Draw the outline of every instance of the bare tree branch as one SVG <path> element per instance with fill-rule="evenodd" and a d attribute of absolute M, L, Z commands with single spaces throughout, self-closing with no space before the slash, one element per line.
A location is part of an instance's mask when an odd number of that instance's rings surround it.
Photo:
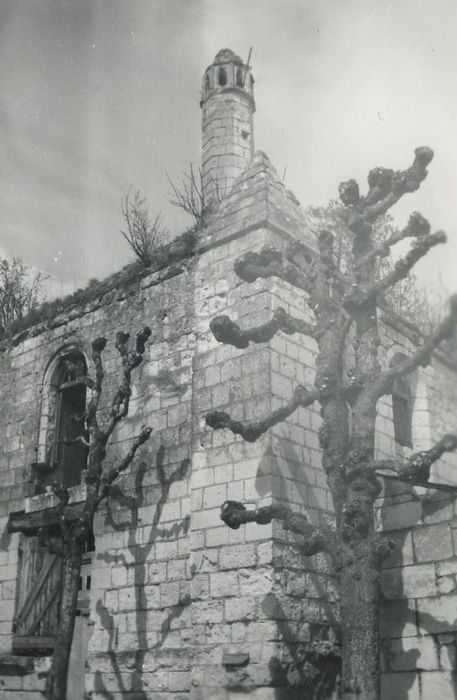
<path fill-rule="evenodd" d="M 433 158 L 433 151 L 427 147 L 420 147 L 415 149 L 415 158 L 413 164 L 408 169 L 396 172 L 390 169 L 382 168 L 374 168 L 368 175 L 369 190 L 365 198 L 360 198 L 358 185 L 353 179 L 341 184 L 339 189 L 341 202 L 353 209 L 353 213 L 349 221 L 349 227 L 353 233 L 362 234 L 367 231 L 371 224 L 378 218 L 387 212 L 404 194 L 416 191 L 427 175 L 427 166 Z"/>
<path fill-rule="evenodd" d="M 202 171 L 200 166 L 196 172 L 192 163 L 189 165 L 189 173 L 184 172 L 180 185 L 175 185 L 167 173 L 167 178 L 172 190 L 170 203 L 183 211 L 193 217 L 198 227 L 203 228 L 207 223 L 208 218 L 215 206 L 221 202 L 225 195 L 228 187 L 216 177 L 204 185 Z"/>
<path fill-rule="evenodd" d="M 92 395 L 87 407 L 85 417 L 86 423 L 89 429 L 93 427 L 97 428 L 97 418 L 96 416 L 100 401 L 102 392 L 102 388 L 104 376 L 104 371 L 102 359 L 102 353 L 106 345 L 106 338 L 100 337 L 93 341 L 92 346 L 92 358 L 95 368 L 95 381 L 90 378 L 90 387 L 92 391 Z"/>
<path fill-rule="evenodd" d="M 131 373 L 142 361 L 145 350 L 145 344 L 151 333 L 151 329 L 146 326 L 136 335 L 136 351 L 130 352 L 128 348 L 129 334 L 122 332 L 117 333 L 115 346 L 121 356 L 123 369 L 123 378 L 113 398 L 111 408 L 111 418 L 107 426 L 103 432 L 103 438 L 105 445 L 120 420 L 128 414 L 131 391 Z"/>
<path fill-rule="evenodd" d="M 312 337 L 315 329 L 314 326 L 300 319 L 295 318 L 288 314 L 282 307 L 278 307 L 274 312 L 271 320 L 259 326 L 245 330 L 242 330 L 238 324 L 225 315 L 215 317 L 210 323 L 210 328 L 215 338 L 220 342 L 232 345 L 241 349 L 249 347 L 249 342 L 260 343 L 268 342 L 280 331 L 287 335 L 298 333 Z"/>
<path fill-rule="evenodd" d="M 386 393 L 390 392 L 393 380 L 397 377 L 406 375 L 410 373 L 420 366 L 426 366 L 430 362 L 433 351 L 445 340 L 450 339 L 453 335 L 457 326 L 457 295 L 453 295 L 449 301 L 450 307 L 450 311 L 447 316 L 443 319 L 436 329 L 410 357 L 400 362 L 378 376 L 374 380 L 366 389 L 367 393 L 371 394 L 377 399 Z"/>
<path fill-rule="evenodd" d="M 383 258 L 389 255 L 393 246 L 399 242 L 409 237 L 419 238 L 430 233 L 430 224 L 419 212 L 413 212 L 410 216 L 407 226 L 403 229 L 394 229 L 388 238 L 382 242 L 365 256 L 356 261 L 355 266 L 360 267 L 372 261 L 377 258 Z"/>
<path fill-rule="evenodd" d="M 155 251 L 164 240 L 168 233 L 162 225 L 160 220 L 161 214 L 157 214 L 152 222 L 151 222 L 147 208 L 145 206 L 145 198 L 141 197 L 140 192 L 137 191 L 132 202 L 130 198 L 130 191 L 122 198 L 121 208 L 126 226 L 126 230 L 121 230 L 121 233 L 138 258 L 146 265 L 150 265 L 153 260 Z"/>
<path fill-rule="evenodd" d="M 431 466 L 445 453 L 457 450 L 457 434 L 447 434 L 429 450 L 414 453 L 410 458 L 403 462 L 393 459 L 389 459 L 377 461 L 373 464 L 373 469 L 377 472 L 384 470 L 393 471 L 401 478 L 407 480 L 423 485 L 429 480 Z"/>
<path fill-rule="evenodd" d="M 333 282 L 337 271 L 334 259 L 334 249 L 333 251 L 334 241 L 333 235 L 329 230 L 325 229 L 319 233 L 318 240 L 318 246 L 319 254 L 317 266 L 316 283 L 312 293 L 316 298 L 317 303 L 323 304 L 328 303 L 332 296 L 332 292 Z"/>
<path fill-rule="evenodd" d="M 113 482 L 118 478 L 121 473 L 127 469 L 132 462 L 139 447 L 148 440 L 152 432 L 152 428 L 146 427 L 142 429 L 140 434 L 135 437 L 131 446 L 127 454 L 118 465 L 101 476 L 99 494 L 96 501 L 96 508 L 100 503 L 106 497 Z"/>
<path fill-rule="evenodd" d="M 39 528 L 37 531 L 37 539 L 39 544 L 46 549 L 51 553 L 63 558 L 65 553 L 65 547 L 62 540 L 60 540 L 56 537 L 50 537 L 48 530 L 45 528 Z"/>
<path fill-rule="evenodd" d="M 375 300 L 380 295 L 389 290 L 397 283 L 408 276 L 409 272 L 420 259 L 426 255 L 431 248 L 439 244 L 446 242 L 446 235 L 442 230 L 435 233 L 424 235 L 417 239 L 407 254 L 402 258 L 396 262 L 389 274 L 375 282 L 372 286 L 367 289 L 361 289 L 354 284 L 344 299 L 345 308 L 349 309 L 359 308 L 371 300 Z"/>
<path fill-rule="evenodd" d="M 279 504 L 265 506 L 249 511 L 242 503 L 235 501 L 225 501 L 221 507 L 221 518 L 226 525 L 232 529 L 239 529 L 241 524 L 252 522 L 259 524 L 269 524 L 274 519 L 281 521 L 284 529 L 299 534 L 303 535 L 305 541 L 301 546 L 305 556 L 310 556 L 323 551 L 333 553 L 334 549 L 333 537 L 331 532 L 326 533 L 310 524 L 305 515 L 293 512 L 286 506 Z"/>
<path fill-rule="evenodd" d="M 310 405 L 319 398 L 320 392 L 316 390 L 308 391 L 304 386 L 297 386 L 294 392 L 293 398 L 284 406 L 274 411 L 267 417 L 258 421 L 247 421 L 245 422 L 233 420 L 228 413 L 217 411 L 210 412 L 206 416 L 206 421 L 207 425 L 215 429 L 227 428 L 235 434 L 240 434 L 247 442 L 254 442 L 271 427 L 289 416 L 300 406 L 304 407 Z"/>
<path fill-rule="evenodd" d="M 235 261 L 234 268 L 237 275 L 245 282 L 251 283 L 260 278 L 278 277 L 286 281 L 290 284 L 301 289 L 306 292 L 309 292 L 311 288 L 311 282 L 308 276 L 305 274 L 293 264 L 289 264 L 284 262 L 282 253 L 271 246 L 265 246 L 258 252 L 249 252 Z"/>
<path fill-rule="evenodd" d="M 84 436 L 81 435 L 73 439 L 70 439 L 58 440 L 56 444 L 63 444 L 67 445 L 80 443 L 85 447 L 89 448 L 90 447 L 90 443 L 88 442 Z"/>

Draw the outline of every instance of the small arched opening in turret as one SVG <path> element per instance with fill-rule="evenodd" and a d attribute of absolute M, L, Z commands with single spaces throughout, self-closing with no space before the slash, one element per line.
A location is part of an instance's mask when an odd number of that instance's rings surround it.
<path fill-rule="evenodd" d="M 218 69 L 218 84 L 221 86 L 225 86 L 227 83 L 227 75 L 226 70 L 223 66 Z"/>
<path fill-rule="evenodd" d="M 243 72 L 241 68 L 237 68 L 236 73 L 236 85 L 241 88 L 244 87 L 244 79 Z"/>
<path fill-rule="evenodd" d="M 207 93 L 210 89 L 210 79 L 208 73 L 207 73 L 205 77 L 205 90 Z"/>

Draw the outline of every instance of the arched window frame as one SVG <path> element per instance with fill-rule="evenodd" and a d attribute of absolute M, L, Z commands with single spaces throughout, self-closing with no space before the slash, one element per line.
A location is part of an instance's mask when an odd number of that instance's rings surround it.
<path fill-rule="evenodd" d="M 55 481 L 69 487 L 78 485 L 81 481 L 81 475 L 87 459 L 87 450 L 82 442 L 69 442 L 70 438 L 75 440 L 79 434 L 84 435 L 84 410 L 88 400 L 86 379 L 87 373 L 87 362 L 84 354 L 79 345 L 73 344 L 65 346 L 59 350 L 49 364 L 44 376 L 38 434 L 37 459 L 34 465 L 34 479 L 36 492 L 41 492 L 48 485 Z"/>

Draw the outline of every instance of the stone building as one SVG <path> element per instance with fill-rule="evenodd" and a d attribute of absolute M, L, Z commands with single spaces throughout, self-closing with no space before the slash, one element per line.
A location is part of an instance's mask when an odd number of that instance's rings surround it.
<path fill-rule="evenodd" d="M 267 321 L 278 304 L 300 318 L 308 315 L 304 299 L 284 282 L 272 278 L 245 285 L 234 275 L 233 261 L 243 253 L 270 243 L 280 248 L 298 237 L 313 255 L 317 225 L 279 179 L 267 156 L 254 150 L 253 114 L 255 109 L 251 71 L 233 52 L 223 49 L 204 74 L 201 99 L 203 115 L 203 181 L 209 197 L 222 202 L 203 233 L 188 232 L 174 241 L 163 261 L 148 269 L 137 266 L 89 289 L 83 301 L 65 303 L 59 313 L 22 331 L 1 353 L 0 466 L 0 700 L 38 700 L 52 651 L 60 580 L 60 562 L 37 544 L 37 528 L 53 526 L 55 499 L 45 488 L 57 475 L 72 491 L 70 508 L 76 513 L 84 493 L 84 450 L 73 445 L 62 448 L 61 439 L 79 428 L 69 418 L 85 406 L 85 388 L 70 368 L 91 372 L 90 345 L 95 336 L 107 337 L 105 397 L 115 385 L 119 364 L 113 341 L 119 328 L 134 333 L 147 323 L 153 329 L 144 364 L 135 374 L 130 414 L 120 425 L 106 460 L 125 454 L 142 424 L 151 426 L 154 433 L 95 520 L 94 545 L 84 565 L 70 672 L 69 700 L 176 700 L 189 697 L 193 700 L 292 700 L 305 697 L 310 642 L 333 639 L 338 613 L 333 575 L 325 556 L 303 557 L 297 539 L 286 534 L 279 523 L 228 529 L 220 520 L 220 506 L 227 498 L 258 506 L 282 499 L 324 527 L 331 521 L 332 509 L 320 460 L 318 433 L 321 419 L 317 410 L 301 408 L 252 444 L 225 430 L 215 431 L 205 426 L 205 413 L 214 408 L 228 409 L 234 418 L 259 418 L 287 401 L 298 383 L 312 384 L 316 346 L 310 338 L 278 335 L 269 342 L 241 350 L 217 343 L 208 327 L 215 314 L 226 313 L 245 327 Z M 379 508 L 379 524 L 398 545 L 383 573 L 383 690 L 385 700 L 456 699 L 457 577 L 457 516 L 452 495 L 387 484 Z M 446 356 L 436 352 L 431 367 L 419 370 L 380 403 L 377 432 L 379 455 L 406 454 L 412 443 L 419 449 L 455 426 L 455 368 Z M 382 361 L 386 365 L 411 352 L 421 339 L 417 330 L 386 310 L 382 315 Z M 453 481 L 456 459 L 450 454 L 435 465 L 432 480 Z"/>

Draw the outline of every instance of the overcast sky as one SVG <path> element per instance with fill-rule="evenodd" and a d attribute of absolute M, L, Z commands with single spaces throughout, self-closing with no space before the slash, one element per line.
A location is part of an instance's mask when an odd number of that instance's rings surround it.
<path fill-rule="evenodd" d="M 120 235 L 120 198 L 130 185 L 143 192 L 152 211 L 162 210 L 164 222 L 175 235 L 190 224 L 168 204 L 169 193 L 166 172 L 176 181 L 189 162 L 200 162 L 201 115 L 198 98 L 202 73 L 220 48 L 229 47 L 246 60 L 251 45 L 256 102 L 255 147 L 266 152 L 281 175 L 286 169 L 286 183 L 304 205 L 322 205 L 336 195 L 339 182 L 354 176 L 364 189 L 368 170 L 378 164 L 399 169 L 410 164 L 415 146 L 430 145 L 436 155 L 421 191 L 405 200 L 394 210 L 399 224 L 404 224 L 410 211 L 418 210 L 430 219 L 433 229 L 446 229 L 450 243 L 432 252 L 418 273 L 434 288 L 440 275 L 449 290 L 457 291 L 457 224 L 453 209 L 457 191 L 457 3 L 453 0 L 307 0 L 0 0 L 0 65 L 1 213 L 0 256 L 21 256 L 27 264 L 48 272 L 62 292 L 93 277 L 101 278 L 123 265 L 131 255 Z"/>

